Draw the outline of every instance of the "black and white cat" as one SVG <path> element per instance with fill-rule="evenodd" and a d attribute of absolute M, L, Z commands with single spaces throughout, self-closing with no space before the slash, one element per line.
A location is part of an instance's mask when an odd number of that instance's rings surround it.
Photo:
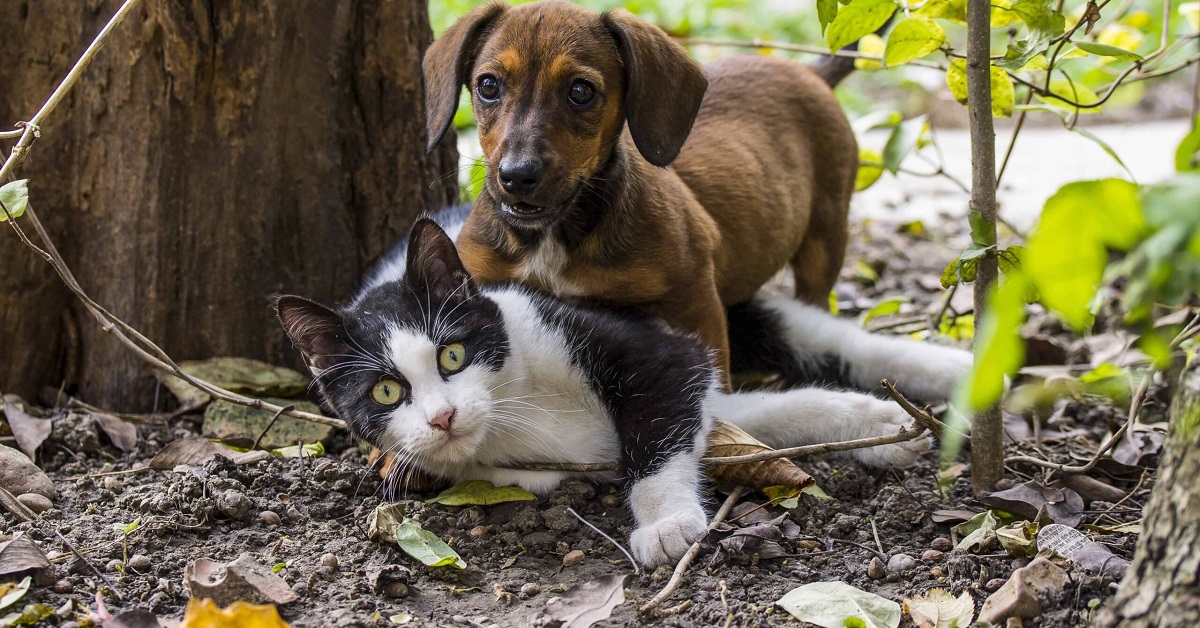
<path fill-rule="evenodd" d="M 517 463 L 572 461 L 582 463 L 620 462 L 619 480 L 628 482 L 628 501 L 637 524 L 630 540 L 635 558 L 649 567 L 677 560 L 706 530 L 699 463 L 714 416 L 731 421 L 772 446 L 791 446 L 895 433 L 910 420 L 895 404 L 864 394 L 813 386 L 780 392 L 723 393 L 707 349 L 695 338 L 669 332 L 656 322 L 582 307 L 515 285 L 478 287 L 465 270 L 450 237 L 433 221 L 423 218 L 414 226 L 403 253 L 386 259 L 348 309 L 336 311 L 297 296 L 280 297 L 277 309 L 284 329 L 305 357 L 325 401 L 362 438 L 399 457 L 400 462 L 453 481 L 484 480 L 545 493 L 571 473 L 506 469 Z M 784 299 L 761 298 L 729 312 L 735 364 L 778 371 L 794 382 L 813 381 L 871 389 L 885 376 L 900 380 L 911 394 L 928 399 L 947 397 L 956 377 L 970 368 L 969 352 L 869 334 L 814 308 Z M 875 466 L 907 466 L 931 446 L 921 439 L 854 452 L 856 459 Z"/>

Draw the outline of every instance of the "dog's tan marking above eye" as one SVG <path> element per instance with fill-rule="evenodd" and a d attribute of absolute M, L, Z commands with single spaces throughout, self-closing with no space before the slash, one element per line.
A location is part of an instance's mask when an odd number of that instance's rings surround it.
<path fill-rule="evenodd" d="M 522 56 L 516 49 L 509 47 L 497 54 L 494 61 L 502 68 L 508 72 L 515 73 L 520 72 L 523 67 Z"/>

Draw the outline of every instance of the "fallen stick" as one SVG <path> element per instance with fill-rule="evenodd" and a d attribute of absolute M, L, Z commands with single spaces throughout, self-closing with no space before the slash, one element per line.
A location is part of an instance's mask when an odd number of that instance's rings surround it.
<path fill-rule="evenodd" d="M 681 583 L 685 573 L 702 548 L 703 538 L 693 543 L 677 565 L 669 581 L 661 591 L 638 609 L 639 614 L 644 614 L 653 609 L 674 593 Z M 738 500 L 747 492 L 744 487 L 738 486 L 731 492 L 714 517 L 707 530 L 711 531 L 723 522 Z"/>

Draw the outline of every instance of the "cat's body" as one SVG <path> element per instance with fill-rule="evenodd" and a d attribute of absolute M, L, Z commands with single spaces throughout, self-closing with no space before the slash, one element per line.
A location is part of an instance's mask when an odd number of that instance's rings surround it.
<path fill-rule="evenodd" d="M 864 394 L 811 387 L 778 392 L 724 393 L 710 354 L 698 339 L 669 332 L 657 322 L 579 306 L 516 285 L 478 288 L 465 272 L 449 238 L 429 220 L 415 225 L 403 273 L 395 256 L 385 261 L 350 307 L 339 313 L 296 297 L 283 297 L 278 305 L 285 329 L 306 357 L 327 403 L 363 438 L 411 465 L 453 481 L 483 479 L 545 493 L 570 474 L 564 472 L 515 470 L 507 467 L 534 462 L 620 462 L 619 480 L 628 481 L 630 506 L 638 524 L 630 540 L 636 559 L 650 566 L 676 560 L 707 527 L 701 500 L 700 459 L 714 416 L 734 422 L 768 444 L 786 446 L 890 434 L 909 422 L 906 414 L 890 402 Z M 907 388 L 926 398 L 943 397 L 971 359 L 967 352 L 874 336 L 811 307 L 783 299 L 758 298 L 738 311 L 733 353 L 747 355 L 741 364 L 775 367 L 796 380 L 818 379 L 872 389 L 884 375 L 923 384 Z M 923 439 L 857 451 L 856 458 L 876 466 L 907 466 L 930 445 Z M 907 362 L 904 372 L 884 373 L 893 360 Z"/>

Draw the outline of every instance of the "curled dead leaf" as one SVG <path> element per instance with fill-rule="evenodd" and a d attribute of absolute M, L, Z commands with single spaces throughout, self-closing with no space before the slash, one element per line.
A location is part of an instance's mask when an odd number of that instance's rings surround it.
<path fill-rule="evenodd" d="M 26 411 L 26 404 L 20 397 L 7 393 L 3 398 L 3 407 L 4 415 L 20 450 L 26 454 L 31 460 L 36 460 L 36 450 L 51 434 L 52 423 L 51 419 L 44 419 L 33 416 Z"/>
<path fill-rule="evenodd" d="M 102 413 L 96 413 L 92 415 L 96 424 L 109 438 L 115 447 L 124 452 L 131 452 L 137 447 L 138 435 L 136 426 L 110 414 Z"/>
<path fill-rule="evenodd" d="M 734 465 L 710 465 L 707 470 L 710 476 L 719 483 L 738 484 L 754 489 L 783 485 L 804 489 L 815 484 L 815 479 L 785 457 L 758 462 Z M 717 419 L 709 438 L 707 455 L 711 457 L 725 457 L 759 453 L 774 450 L 733 424 Z"/>
<path fill-rule="evenodd" d="M 181 465 L 188 466 L 200 466 L 219 455 L 228 458 L 236 464 L 246 464 L 270 458 L 269 452 L 259 450 L 244 452 L 239 452 L 221 444 L 202 438 L 187 438 L 176 440 L 169 444 L 152 459 L 149 466 L 154 469 L 163 470 L 171 470 Z"/>
<path fill-rule="evenodd" d="M 633 574 L 608 575 L 571 587 L 560 597 L 553 598 L 548 601 L 541 615 L 535 620 L 534 625 L 538 626 L 560 628 L 588 628 L 594 624 L 610 617 L 614 608 L 625 602 L 624 590 Z"/>

